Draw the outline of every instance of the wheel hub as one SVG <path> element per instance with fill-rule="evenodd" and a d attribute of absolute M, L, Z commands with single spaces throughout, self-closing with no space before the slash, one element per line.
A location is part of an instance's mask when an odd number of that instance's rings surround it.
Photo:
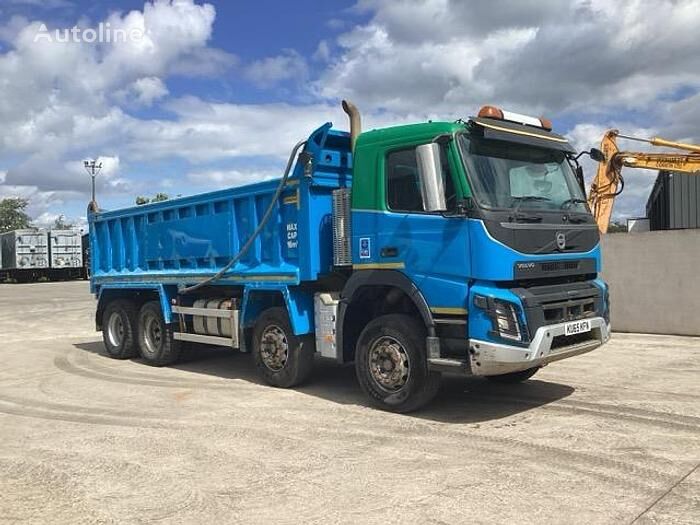
<path fill-rule="evenodd" d="M 144 334 L 145 344 L 149 353 L 155 354 L 160 350 L 162 343 L 162 332 L 160 324 L 155 316 L 149 315 L 146 320 Z"/>
<path fill-rule="evenodd" d="M 261 358 L 266 367 L 275 372 L 282 370 L 287 362 L 288 356 L 288 342 L 284 331 L 279 327 L 275 325 L 270 325 L 263 331 L 261 339 Z"/>
<path fill-rule="evenodd" d="M 384 336 L 377 340 L 372 346 L 369 353 L 369 361 L 370 375 L 380 388 L 386 391 L 395 392 L 402 389 L 406 384 L 408 380 L 410 372 L 409 359 L 406 350 L 398 340 L 388 336 Z"/>
<path fill-rule="evenodd" d="M 124 324 L 121 315 L 117 312 L 113 312 L 110 316 L 108 321 L 107 332 L 108 338 L 111 345 L 116 348 L 120 347 L 124 339 Z"/>

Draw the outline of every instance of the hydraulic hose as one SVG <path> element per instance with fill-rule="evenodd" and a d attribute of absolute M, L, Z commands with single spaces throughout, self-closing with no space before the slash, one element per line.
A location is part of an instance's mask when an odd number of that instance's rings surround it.
<path fill-rule="evenodd" d="M 276 206 L 290 174 L 297 152 L 302 146 L 306 144 L 306 140 L 302 140 L 295 145 L 288 160 L 284 174 L 266 211 L 257 227 L 236 255 L 222 268 L 215 274 L 201 282 L 195 285 L 181 289 L 178 293 L 187 294 L 197 290 L 220 279 L 237 262 L 246 254 L 269 220 Z"/>

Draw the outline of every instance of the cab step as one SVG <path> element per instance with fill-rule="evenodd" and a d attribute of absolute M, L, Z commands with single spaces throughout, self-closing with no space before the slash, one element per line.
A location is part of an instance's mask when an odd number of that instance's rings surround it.
<path fill-rule="evenodd" d="M 428 361 L 429 369 L 435 371 L 460 374 L 468 374 L 470 371 L 470 364 L 465 360 L 453 358 L 429 358 Z"/>

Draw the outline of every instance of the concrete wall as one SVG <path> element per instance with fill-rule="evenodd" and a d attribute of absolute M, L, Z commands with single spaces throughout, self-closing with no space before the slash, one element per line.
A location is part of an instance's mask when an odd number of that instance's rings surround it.
<path fill-rule="evenodd" d="M 611 318 L 613 331 L 700 336 L 700 229 L 691 230 L 657 231 L 628 234 L 608 234 L 602 239 L 603 261 L 603 278 L 609 283 L 612 307 Z"/>

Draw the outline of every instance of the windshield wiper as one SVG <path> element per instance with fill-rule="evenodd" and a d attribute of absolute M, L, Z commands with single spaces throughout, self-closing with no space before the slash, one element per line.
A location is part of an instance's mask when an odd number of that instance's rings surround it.
<path fill-rule="evenodd" d="M 523 204 L 528 201 L 543 202 L 551 201 L 551 199 L 546 197 L 534 195 L 528 195 L 524 196 L 512 197 L 512 204 L 517 203 L 514 209 L 512 218 L 510 219 L 520 222 L 542 222 L 542 217 L 535 215 L 520 214 L 520 209 Z"/>
<path fill-rule="evenodd" d="M 577 198 L 571 198 L 562 202 L 560 208 L 563 209 L 566 207 L 570 207 L 571 205 L 580 203 L 581 204 L 586 204 L 588 200 Z"/>
<path fill-rule="evenodd" d="M 527 195 L 523 196 L 512 197 L 512 203 L 518 202 L 518 206 L 527 201 L 551 201 L 551 199 L 547 197 L 535 195 Z"/>

